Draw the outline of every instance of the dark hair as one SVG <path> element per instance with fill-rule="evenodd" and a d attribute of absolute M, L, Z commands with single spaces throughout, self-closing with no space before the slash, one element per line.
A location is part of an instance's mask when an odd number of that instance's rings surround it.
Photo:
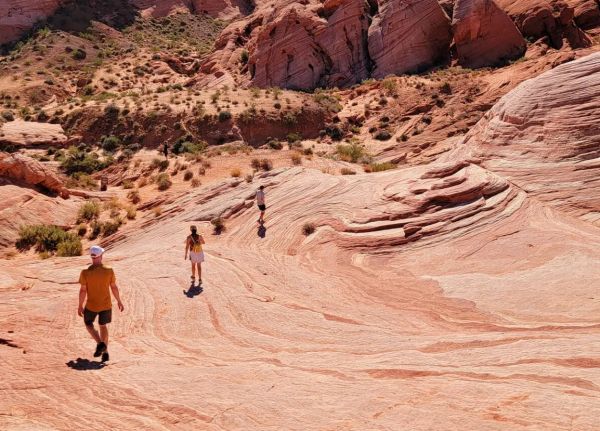
<path fill-rule="evenodd" d="M 262 185 L 258 188 L 261 190 L 265 189 L 264 188 L 264 186 Z"/>
<path fill-rule="evenodd" d="M 192 233 L 191 235 L 194 240 L 195 240 L 200 236 L 197 233 L 197 227 L 194 225 L 193 224 L 190 228 Z"/>

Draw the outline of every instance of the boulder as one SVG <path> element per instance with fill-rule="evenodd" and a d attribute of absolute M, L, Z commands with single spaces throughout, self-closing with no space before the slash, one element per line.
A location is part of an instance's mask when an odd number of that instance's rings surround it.
<path fill-rule="evenodd" d="M 46 18 L 54 13 L 66 0 L 8 0 L 6 1 L 0 1 L 0 45 L 8 43 L 17 39 L 27 32 L 35 23 Z"/>
<path fill-rule="evenodd" d="M 494 0 L 457 0 L 454 12 L 452 25 L 454 33 L 454 39 L 460 64 L 467 67 L 474 68 L 497 65 L 509 60 L 517 58 L 523 55 L 526 49 L 526 43 L 520 32 L 507 14 L 498 7 Z"/>
<path fill-rule="evenodd" d="M 32 147 L 42 145 L 48 145 L 61 146 L 67 143 L 68 139 L 61 125 L 57 124 L 24 121 L 20 120 L 15 120 L 3 124 L 0 130 L 0 144 L 6 144 L 18 147 Z"/>
<path fill-rule="evenodd" d="M 41 163 L 29 157 L 19 154 L 0 153 L 0 177 L 7 179 L 13 182 L 22 183 L 29 186 L 36 187 L 41 187 L 46 190 L 56 193 L 65 198 L 69 198 L 69 192 L 65 187 L 63 181 L 52 171 Z"/>
<path fill-rule="evenodd" d="M 373 21 L 368 33 L 368 45 L 370 56 L 375 65 L 372 74 L 373 78 L 382 78 L 390 74 L 401 74 L 421 71 L 447 58 L 452 37 L 450 21 L 447 15 L 436 0 L 381 0 L 379 4 L 379 10 Z"/>

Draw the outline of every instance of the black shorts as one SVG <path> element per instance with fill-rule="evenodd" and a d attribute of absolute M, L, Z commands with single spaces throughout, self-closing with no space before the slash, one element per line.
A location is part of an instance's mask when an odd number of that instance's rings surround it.
<path fill-rule="evenodd" d="M 84 322 L 86 326 L 92 326 L 97 316 L 99 316 L 98 321 L 100 325 L 105 325 L 111 322 L 112 314 L 112 309 L 105 310 L 98 312 L 89 311 L 86 307 L 84 310 Z"/>
<path fill-rule="evenodd" d="M 259 204 L 258 207 L 261 211 L 265 211 L 266 209 L 266 205 L 262 204 Z"/>

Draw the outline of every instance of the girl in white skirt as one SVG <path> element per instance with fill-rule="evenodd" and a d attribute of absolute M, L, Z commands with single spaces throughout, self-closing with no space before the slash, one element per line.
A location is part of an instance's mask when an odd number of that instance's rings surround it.
<path fill-rule="evenodd" d="M 189 256 L 191 261 L 192 269 L 192 274 L 191 276 L 192 286 L 195 282 L 195 278 L 196 266 L 198 270 L 199 286 L 202 284 L 201 273 L 201 264 L 204 260 L 204 255 L 202 246 L 205 242 L 203 236 L 198 234 L 196 226 L 190 226 L 191 234 L 187 238 L 185 244 L 186 244 L 185 251 L 185 260 L 187 260 L 189 250 Z"/>

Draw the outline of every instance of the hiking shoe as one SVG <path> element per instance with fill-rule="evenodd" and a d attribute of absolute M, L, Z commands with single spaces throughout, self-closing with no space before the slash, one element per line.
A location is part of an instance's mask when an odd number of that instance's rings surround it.
<path fill-rule="evenodd" d="M 105 352 L 106 352 L 107 347 L 105 343 L 103 342 L 101 342 L 97 344 L 96 351 L 95 351 L 93 356 L 96 357 L 98 357 Z"/>
<path fill-rule="evenodd" d="M 105 362 L 109 361 L 109 354 L 108 352 L 104 352 L 102 355 L 101 360 L 101 362 Z"/>

